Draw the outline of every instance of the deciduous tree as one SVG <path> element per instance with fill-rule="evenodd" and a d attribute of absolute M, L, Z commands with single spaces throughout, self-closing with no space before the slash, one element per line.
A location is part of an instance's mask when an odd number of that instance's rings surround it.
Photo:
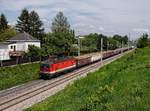
<path fill-rule="evenodd" d="M 144 34 L 138 39 L 137 44 L 138 49 L 139 48 L 143 48 L 149 45 L 149 43 L 148 34 Z"/>
<path fill-rule="evenodd" d="M 51 42 L 53 45 L 53 47 L 56 47 L 57 51 L 55 52 L 63 52 L 70 53 L 71 48 L 73 43 L 75 40 L 74 35 L 75 37 L 75 35 L 74 31 L 70 28 L 70 25 L 67 19 L 68 18 L 64 16 L 63 12 L 58 12 L 58 13 L 54 19 L 52 23 L 52 28 L 51 26 L 52 34 L 52 35 L 48 37 L 49 41 L 51 41 Z"/>
<path fill-rule="evenodd" d="M 52 23 L 52 27 L 51 28 L 52 32 L 63 32 L 70 31 L 70 25 L 67 19 L 68 18 L 64 16 L 63 12 L 58 12 Z"/>

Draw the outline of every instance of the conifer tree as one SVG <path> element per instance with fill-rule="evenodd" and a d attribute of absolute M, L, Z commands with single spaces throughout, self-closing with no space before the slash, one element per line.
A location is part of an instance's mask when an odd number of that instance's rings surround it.
<path fill-rule="evenodd" d="M 42 27 L 43 25 L 42 21 L 41 21 L 39 16 L 35 11 L 31 11 L 29 15 L 29 26 L 30 30 L 29 28 L 29 33 L 33 36 L 41 40 L 42 42 L 42 37 L 44 33 L 44 28 Z"/>
<path fill-rule="evenodd" d="M 23 9 L 20 16 L 19 16 L 17 21 L 16 28 L 19 32 L 25 32 L 29 33 L 29 13 L 27 9 Z"/>
<path fill-rule="evenodd" d="M 6 18 L 4 14 L 1 14 L 0 19 L 0 31 L 3 31 L 7 29 L 8 27 L 8 23 Z"/>

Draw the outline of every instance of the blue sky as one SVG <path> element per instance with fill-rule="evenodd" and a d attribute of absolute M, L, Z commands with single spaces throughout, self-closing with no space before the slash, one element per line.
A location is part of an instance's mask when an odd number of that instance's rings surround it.
<path fill-rule="evenodd" d="M 50 31 L 51 24 L 52 20 L 55 16 L 58 11 L 63 11 L 65 15 L 66 16 L 67 16 L 72 28 L 76 30 L 76 35 L 80 34 L 82 35 L 96 32 L 98 33 L 102 33 L 108 35 L 118 34 L 125 35 L 130 33 L 132 39 L 133 39 L 137 38 L 140 34 L 145 33 L 149 33 L 150 31 L 150 0 L 0 0 L 0 13 L 4 13 L 8 19 L 9 23 L 10 24 L 14 25 L 23 8 L 27 8 L 29 11 L 34 10 L 39 14 L 41 19 L 44 23 L 44 28 L 45 26 L 46 31 Z"/>

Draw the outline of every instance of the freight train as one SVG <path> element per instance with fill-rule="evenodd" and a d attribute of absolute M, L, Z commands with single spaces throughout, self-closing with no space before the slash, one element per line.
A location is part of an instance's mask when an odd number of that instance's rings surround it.
<path fill-rule="evenodd" d="M 124 52 L 128 50 L 128 48 L 122 48 L 120 49 L 113 50 L 107 51 L 105 51 L 101 54 L 100 52 L 87 54 L 75 57 L 71 57 L 71 58 L 69 57 L 61 59 L 59 58 L 49 58 L 48 60 L 41 62 L 40 69 L 40 77 L 43 78 L 49 78 L 54 77 L 54 76 L 62 73 L 63 72 L 69 71 L 74 69 L 82 67 L 86 65 L 91 64 L 100 60 L 102 59 L 100 58 L 105 59 L 121 53 L 122 52 Z"/>

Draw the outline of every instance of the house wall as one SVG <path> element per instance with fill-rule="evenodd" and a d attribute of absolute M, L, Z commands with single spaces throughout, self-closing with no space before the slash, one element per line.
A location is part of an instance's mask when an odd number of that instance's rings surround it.
<path fill-rule="evenodd" d="M 33 45 L 39 47 L 40 47 L 40 42 L 18 42 L 14 44 L 11 44 L 8 46 L 10 51 L 14 51 L 14 46 L 16 50 L 17 51 L 23 51 L 27 52 L 28 50 L 29 45 Z M 13 48 L 12 49 L 12 47 L 13 47 Z"/>
<path fill-rule="evenodd" d="M 18 42 L 17 44 L 16 42 L 17 49 L 16 47 L 17 51 L 25 51 L 25 43 L 23 42 Z"/>
<path fill-rule="evenodd" d="M 29 51 L 28 50 L 29 45 L 35 45 L 33 46 L 41 47 L 40 42 L 25 42 L 25 52 Z"/>
<path fill-rule="evenodd" d="M 6 48 L 0 48 L 0 60 L 9 60 L 10 58 L 9 54 L 9 50 L 8 47 L 4 47 Z"/>

